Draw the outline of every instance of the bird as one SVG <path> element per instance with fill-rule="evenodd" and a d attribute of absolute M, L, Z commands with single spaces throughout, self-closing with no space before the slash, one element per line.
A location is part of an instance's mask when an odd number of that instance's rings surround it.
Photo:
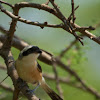
<path fill-rule="evenodd" d="M 37 46 L 29 45 L 30 46 L 26 46 L 20 53 L 18 58 L 15 62 L 15 67 L 19 76 L 22 80 L 28 82 L 26 83 L 37 84 L 37 86 L 31 91 L 34 92 L 39 86 L 43 88 L 45 92 L 49 95 L 52 100 L 64 100 L 55 92 L 54 92 L 46 82 L 42 74 L 42 69 L 38 62 L 37 61 L 38 57 L 42 54 L 42 50 Z"/>

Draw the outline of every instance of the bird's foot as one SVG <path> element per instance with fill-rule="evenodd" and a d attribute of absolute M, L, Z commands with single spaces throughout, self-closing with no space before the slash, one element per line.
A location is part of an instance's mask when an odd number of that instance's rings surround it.
<path fill-rule="evenodd" d="M 36 94 L 33 92 L 35 92 L 34 88 L 33 90 L 28 90 L 26 91 L 28 95 L 29 94 Z"/>
<path fill-rule="evenodd" d="M 26 91 L 30 94 L 35 94 L 34 91 L 35 93 L 36 89 L 41 85 L 39 84 L 32 90 L 31 90 Z"/>

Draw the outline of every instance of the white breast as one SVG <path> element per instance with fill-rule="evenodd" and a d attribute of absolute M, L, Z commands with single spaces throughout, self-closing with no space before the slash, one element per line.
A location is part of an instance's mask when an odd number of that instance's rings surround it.
<path fill-rule="evenodd" d="M 38 71 L 37 67 L 37 63 L 36 59 L 38 58 L 39 54 L 31 54 L 27 56 L 25 56 L 20 60 L 21 59 L 16 60 L 16 64 L 15 62 L 16 67 L 19 77 L 23 79 L 24 81 L 32 83 L 37 82 L 41 80 L 42 80 L 42 73 Z"/>

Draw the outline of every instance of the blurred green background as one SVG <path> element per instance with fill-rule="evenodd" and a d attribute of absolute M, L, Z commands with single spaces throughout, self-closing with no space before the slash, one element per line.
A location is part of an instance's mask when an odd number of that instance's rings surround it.
<path fill-rule="evenodd" d="M 67 63 L 67 59 L 71 59 L 72 61 L 71 66 L 78 74 L 81 78 L 85 80 L 87 84 L 93 87 L 98 91 L 100 92 L 100 52 L 100 46 L 96 43 L 88 38 L 84 38 L 83 43 L 84 41 L 84 46 L 81 46 L 80 42 L 76 46 L 80 47 L 80 50 L 77 52 L 73 52 L 75 51 L 75 47 L 74 47 L 66 54 L 62 60 L 63 60 L 66 65 Z M 66 47 L 75 39 L 72 35 L 61 29 L 50 28 L 46 28 L 42 29 L 40 27 L 29 25 L 19 22 L 18 21 L 15 34 L 26 41 L 27 42 L 33 45 L 36 45 L 43 49 L 48 51 L 56 56 Z M 93 26 L 99 23 L 100 23 L 100 0 L 75 0 L 75 6 L 79 5 L 79 9 L 75 12 L 76 18 L 76 23 L 80 25 L 81 26 L 88 26 L 92 25 Z M 44 11 L 31 8 L 25 8 L 20 10 L 20 16 L 26 19 L 28 19 L 32 21 L 36 21 L 43 22 L 47 21 L 48 23 L 59 24 L 62 22 L 59 20 L 54 16 Z M 63 91 L 64 96 L 64 100 L 96 100 L 95 96 L 94 96 L 87 92 L 84 92 L 79 89 L 74 88 L 65 84 L 61 84 Z M 55 0 L 58 5 L 65 16 L 67 17 L 70 15 L 71 9 L 71 0 Z M 0 13 L 0 25 L 1 25 L 7 29 L 9 29 L 9 24 L 12 20 L 7 16 L 1 12 Z M 11 100 L 12 96 L 12 93 L 6 91 L 0 88 L 0 100 Z M 48 0 L 4 0 L 12 4 L 19 2 L 25 1 L 30 2 L 39 3 L 41 4 L 46 2 Z M 44 100 L 50 100 L 46 93 L 40 88 L 38 88 L 36 92 L 36 95 Z M 41 65 L 44 72 L 53 74 L 53 72 L 52 67 L 40 62 Z M 68 73 L 59 68 L 57 68 L 58 73 L 59 71 L 59 76 L 63 77 L 67 77 Z M 57 92 L 55 82 L 48 80 L 47 79 L 47 83 Z M 12 47 L 12 52 L 15 59 L 17 59 L 19 52 L 20 51 L 13 48 Z M 5 78 L 5 76 L 8 74 L 4 71 L 0 70 L 0 81 Z M 7 78 L 3 83 L 7 84 L 12 87 L 13 87 L 13 85 L 10 79 L 11 78 Z M 100 36 L 100 27 L 93 31 L 91 32 L 97 36 Z M 0 58 L 0 63 L 4 64 L 4 62 L 2 58 Z M 9 7 L 5 6 L 4 7 L 10 11 L 12 11 Z M 18 100 L 26 100 L 26 98 L 19 97 L 21 98 Z M 33 88 L 31 84 L 29 88 Z"/>

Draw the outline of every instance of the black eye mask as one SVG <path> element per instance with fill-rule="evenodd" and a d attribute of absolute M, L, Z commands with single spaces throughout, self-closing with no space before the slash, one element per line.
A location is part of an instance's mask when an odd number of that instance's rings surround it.
<path fill-rule="evenodd" d="M 32 46 L 34 47 L 30 48 L 22 53 L 23 56 L 26 56 L 32 53 L 34 53 L 38 50 L 41 50 L 36 46 Z"/>

